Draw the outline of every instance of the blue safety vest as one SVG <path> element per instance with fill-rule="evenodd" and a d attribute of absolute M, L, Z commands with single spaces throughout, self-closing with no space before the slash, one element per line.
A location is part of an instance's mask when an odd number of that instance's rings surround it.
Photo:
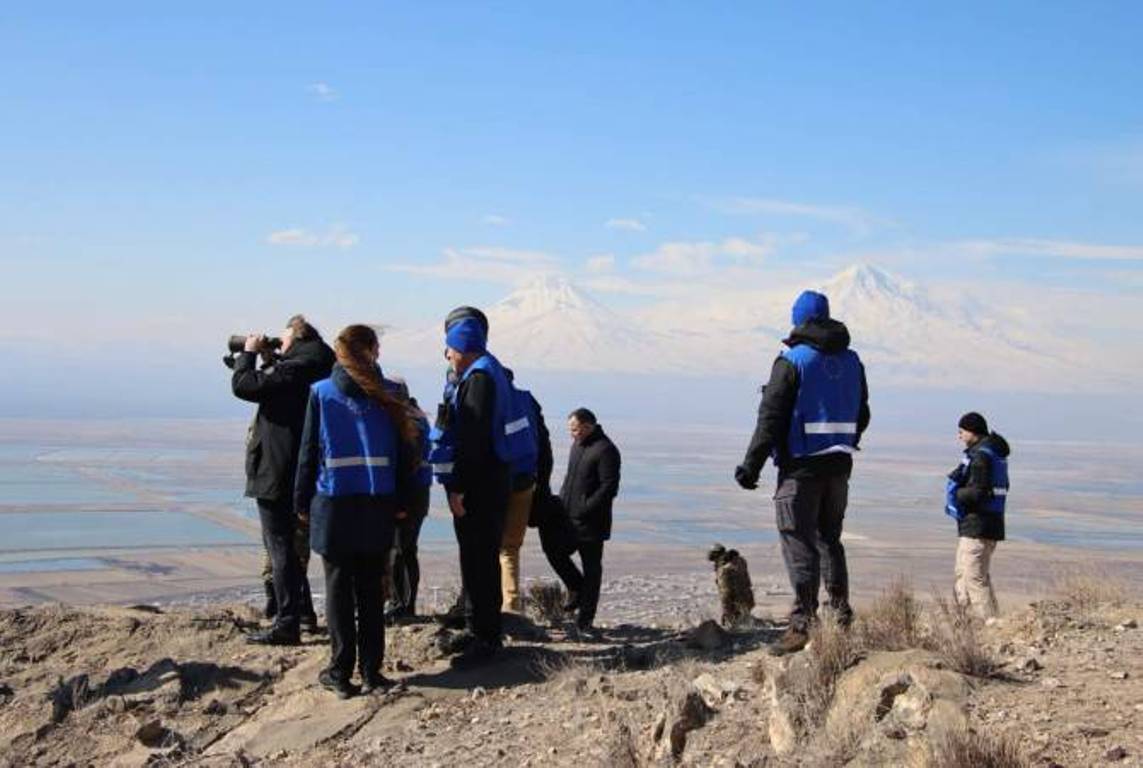
<path fill-rule="evenodd" d="M 382 407 L 368 398 L 348 396 L 329 378 L 312 385 L 312 392 L 317 398 L 321 418 L 320 439 L 322 459 L 317 481 L 317 493 L 332 497 L 363 494 L 377 496 L 395 494 L 398 457 L 398 436 L 389 416 Z"/>
<path fill-rule="evenodd" d="M 1007 460 L 986 447 L 982 446 L 975 449 L 989 457 L 992 488 L 990 497 L 979 507 L 979 511 L 1000 515 L 1005 513 L 1009 484 Z M 957 469 L 948 480 L 946 484 L 946 497 L 945 514 L 957 520 L 963 520 L 966 513 L 957 503 L 957 490 L 964 485 L 968 478 L 971 457 L 966 453 Z"/>
<path fill-rule="evenodd" d="M 439 419 L 430 432 L 431 445 L 430 462 L 434 476 L 443 484 L 450 481 L 454 470 L 455 444 L 456 399 L 461 385 L 479 370 L 493 378 L 494 391 L 492 443 L 497 457 L 509 466 L 514 474 L 534 472 L 538 463 L 538 441 L 537 420 L 531 395 L 525 390 L 516 389 L 499 362 L 491 353 L 485 353 L 467 369 L 456 384 L 446 383 L 443 400 L 447 405 L 447 415 L 443 422 Z"/>
<path fill-rule="evenodd" d="M 806 344 L 800 344 L 783 352 L 781 356 L 795 366 L 799 384 L 787 438 L 787 450 L 791 459 L 835 452 L 854 452 L 858 439 L 858 420 L 861 398 L 861 364 L 857 354 L 849 349 L 834 353 L 823 353 Z"/>
<path fill-rule="evenodd" d="M 417 415 L 415 419 L 417 426 L 422 453 L 416 474 L 416 482 L 422 487 L 430 487 L 433 482 L 433 472 L 431 464 L 431 430 L 428 420 L 422 415 Z"/>

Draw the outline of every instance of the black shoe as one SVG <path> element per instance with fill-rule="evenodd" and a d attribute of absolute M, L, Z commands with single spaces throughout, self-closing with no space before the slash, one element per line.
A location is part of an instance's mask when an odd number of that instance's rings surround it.
<path fill-rule="evenodd" d="M 464 670 L 475 668 L 491 662 L 502 649 L 502 644 L 498 641 L 492 641 L 476 638 L 459 654 L 450 660 L 450 666 L 455 669 Z"/>
<path fill-rule="evenodd" d="M 580 598 L 578 593 L 569 591 L 567 600 L 562 607 L 563 613 L 570 613 L 578 611 L 580 607 Z"/>
<path fill-rule="evenodd" d="M 299 628 L 302 633 L 309 634 L 314 634 L 318 632 L 318 620 L 316 614 L 311 614 L 309 615 L 303 615 L 300 619 L 299 624 Z"/>
<path fill-rule="evenodd" d="M 590 624 L 582 624 L 577 622 L 572 633 L 573 637 L 578 641 L 591 643 L 600 641 L 603 639 L 601 634 L 595 627 Z"/>
<path fill-rule="evenodd" d="M 385 613 L 384 621 L 387 626 L 401 625 L 409 623 L 415 618 L 412 612 L 406 606 L 399 606 L 391 609 Z"/>
<path fill-rule="evenodd" d="M 435 618 L 440 625 L 448 629 L 464 629 L 466 622 L 464 613 L 451 610 L 444 614 L 438 614 Z"/>
<path fill-rule="evenodd" d="M 266 599 L 263 612 L 266 619 L 273 619 L 277 614 L 277 603 L 276 594 L 274 590 L 273 582 L 264 582 L 264 588 Z"/>
<path fill-rule="evenodd" d="M 318 682 L 322 687 L 335 693 L 339 699 L 345 700 L 354 696 L 358 693 L 358 689 L 349 680 L 341 678 L 328 668 L 319 673 Z"/>
<path fill-rule="evenodd" d="M 394 680 L 390 679 L 379 673 L 363 675 L 363 681 L 361 687 L 361 693 L 365 695 L 371 694 L 375 692 L 383 693 L 391 689 L 396 683 Z"/>
<path fill-rule="evenodd" d="M 277 626 L 273 626 L 266 630 L 246 635 L 246 643 L 264 645 L 283 646 L 296 646 L 300 644 L 300 632 L 296 630 L 291 631 Z"/>

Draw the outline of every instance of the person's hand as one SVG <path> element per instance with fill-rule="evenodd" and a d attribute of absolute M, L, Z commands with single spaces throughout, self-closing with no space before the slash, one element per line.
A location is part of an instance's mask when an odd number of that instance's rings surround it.
<path fill-rule="evenodd" d="M 399 509 L 394 516 L 398 520 L 403 520 L 407 518 L 408 514 L 407 510 L 403 509 Z"/>
<path fill-rule="evenodd" d="M 458 519 L 464 517 L 465 513 L 464 502 L 464 494 L 450 492 L 448 495 L 448 501 L 450 510 L 454 517 Z"/>
<path fill-rule="evenodd" d="M 249 334 L 246 338 L 244 347 L 244 351 L 254 353 L 258 352 L 262 345 L 264 336 L 260 334 Z"/>
<path fill-rule="evenodd" d="M 740 487 L 746 490 L 755 490 L 758 486 L 758 474 L 750 472 L 745 466 L 740 465 L 735 468 L 734 476 L 736 481 Z"/>

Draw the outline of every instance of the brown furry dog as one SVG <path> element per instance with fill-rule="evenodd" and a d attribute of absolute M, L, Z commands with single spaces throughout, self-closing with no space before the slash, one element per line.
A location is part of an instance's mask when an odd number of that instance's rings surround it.
<path fill-rule="evenodd" d="M 716 544 L 708 553 L 708 558 L 714 565 L 722 612 L 721 623 L 725 626 L 734 626 L 750 621 L 752 610 L 755 604 L 753 589 L 746 561 L 736 550 L 727 550 L 720 544 Z"/>

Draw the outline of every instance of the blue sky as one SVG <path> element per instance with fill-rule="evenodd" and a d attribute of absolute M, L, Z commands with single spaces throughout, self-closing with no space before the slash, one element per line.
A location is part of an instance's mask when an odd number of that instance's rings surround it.
<path fill-rule="evenodd" d="M 618 305 L 651 301 L 671 281 L 716 288 L 720 274 L 822 276 L 858 259 L 883 264 L 917 279 L 1082 290 L 1125 306 L 1143 294 L 1143 62 L 1137 49 L 1143 9 L 1139 3 L 986 3 L 924 8 L 916 4 L 613 3 L 413 3 L 203 3 L 38 3 L 6 8 L 0 23 L 0 254 L 5 345 L 56 343 L 83 326 L 101 338 L 214 339 L 238 329 L 273 327 L 299 308 L 318 316 L 413 324 L 436 318 L 457 302 L 492 302 L 521 274 L 554 269 L 568 273 Z"/>

